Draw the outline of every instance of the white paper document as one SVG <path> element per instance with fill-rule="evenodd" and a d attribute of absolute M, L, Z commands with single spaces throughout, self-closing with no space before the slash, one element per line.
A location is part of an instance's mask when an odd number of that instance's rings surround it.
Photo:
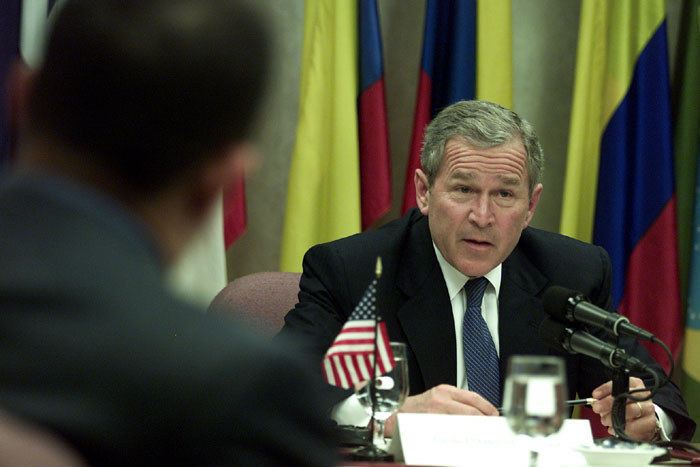
<path fill-rule="evenodd" d="M 585 420 L 566 420 L 560 432 L 536 443 L 530 438 L 513 434 L 504 417 L 492 417 L 428 414 L 399 413 L 390 450 L 394 455 L 396 461 L 408 464 L 451 466 L 491 466 L 495 465 L 528 466 L 530 448 L 538 446 L 540 465 L 544 467 L 552 466 L 571 467 L 587 465 L 581 454 L 571 449 L 582 444 L 591 444 L 593 440 L 589 422 Z"/>

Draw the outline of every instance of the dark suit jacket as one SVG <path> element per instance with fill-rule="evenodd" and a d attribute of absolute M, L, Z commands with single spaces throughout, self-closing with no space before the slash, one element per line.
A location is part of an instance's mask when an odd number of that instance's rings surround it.
<path fill-rule="evenodd" d="M 384 268 L 378 289 L 378 311 L 385 320 L 391 340 L 406 342 L 409 349 L 410 394 L 418 394 L 439 384 L 456 384 L 456 341 L 451 307 L 444 279 L 432 245 L 427 218 L 414 208 L 403 217 L 377 230 L 313 247 L 305 255 L 298 304 L 286 317 L 282 335 L 301 335 L 307 340 L 306 350 L 315 362 L 319 362 L 371 281 L 377 256 L 381 256 Z M 551 354 L 563 356 L 566 362 L 570 396 L 588 397 L 594 388 L 610 379 L 603 365 L 591 358 L 551 349 L 537 337 L 538 327 L 545 317 L 541 296 L 546 288 L 555 284 L 583 292 L 599 307 L 613 310 L 610 288 L 610 262 L 607 253 L 601 248 L 559 235 L 527 227 L 513 252 L 503 263 L 499 308 L 500 374 L 505 376 L 508 357 L 518 354 Z M 689 418 L 677 387 L 670 383 L 653 399 L 676 421 L 678 437 L 688 438 L 696 426 Z M 645 349 L 634 340 L 625 338 L 621 343 L 629 352 L 661 371 Z M 349 393 L 333 390 L 337 402 Z M 638 375 L 649 385 L 651 381 L 647 375 Z"/>
<path fill-rule="evenodd" d="M 264 344 L 250 332 L 229 321 L 221 321 L 176 298 L 166 285 L 156 248 L 142 227 L 119 207 L 89 191 L 54 179 L 24 179 L 4 181 L 0 193 L 0 407 L 53 430 L 76 448 L 91 465 L 219 465 L 331 465 L 335 456 L 328 443 L 327 422 L 307 378 L 308 370 L 300 365 L 289 348 Z"/>

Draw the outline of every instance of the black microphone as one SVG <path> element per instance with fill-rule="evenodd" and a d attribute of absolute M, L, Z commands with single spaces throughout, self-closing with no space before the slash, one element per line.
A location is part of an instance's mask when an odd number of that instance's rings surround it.
<path fill-rule="evenodd" d="M 586 332 L 581 330 L 573 330 L 550 318 L 545 318 L 539 326 L 539 336 L 547 344 L 557 349 L 564 349 L 571 353 L 579 353 L 596 359 L 609 368 L 618 368 L 623 367 L 635 371 L 646 371 L 647 365 L 635 357 L 627 354 L 624 350 L 602 341 Z"/>
<path fill-rule="evenodd" d="M 576 291 L 559 286 L 552 286 L 545 291 L 543 297 L 544 309 L 549 315 L 562 322 L 579 322 L 598 327 L 613 335 L 628 335 L 642 340 L 651 342 L 655 340 L 655 336 L 651 333 L 630 323 L 629 319 L 617 313 L 612 313 L 594 305 L 582 294 Z"/>

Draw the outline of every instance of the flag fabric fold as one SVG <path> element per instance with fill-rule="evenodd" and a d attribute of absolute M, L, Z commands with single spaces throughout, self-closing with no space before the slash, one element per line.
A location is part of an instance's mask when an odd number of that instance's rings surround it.
<path fill-rule="evenodd" d="M 313 245 L 360 232 L 361 222 L 357 109 L 358 75 L 357 52 L 357 3 L 349 1 L 337 2 L 333 0 L 306 0 L 301 75 L 299 114 L 287 193 L 281 252 L 281 271 L 300 271 L 304 253 Z"/>
<path fill-rule="evenodd" d="M 429 122 L 441 109 L 458 100 L 473 99 L 475 95 L 476 79 L 476 0 L 427 0 L 425 18 L 422 53 L 409 158 L 406 172 L 402 210 L 403 214 L 416 204 L 414 181 L 414 174 L 416 169 L 420 168 L 420 155 L 425 129 Z"/>
<path fill-rule="evenodd" d="M 612 265 L 612 295 L 615 306 L 635 324 L 653 333 L 667 344 L 676 357 L 680 347 L 681 319 L 677 247 L 676 214 L 665 11 L 664 0 L 635 1 L 584 0 L 582 4 L 572 113 L 561 225 L 561 233 L 600 245 L 610 254 Z M 660 346 L 649 346 L 652 356 L 668 371 L 669 363 Z"/>
<path fill-rule="evenodd" d="M 376 370 L 376 376 L 389 372 L 395 365 L 393 356 L 385 323 L 377 318 L 376 306 L 377 280 L 374 279 L 353 311 L 324 357 L 322 363 L 322 371 L 324 378 L 329 384 L 347 389 L 369 380 L 374 366 L 375 355 L 377 355 Z"/>
<path fill-rule="evenodd" d="M 513 108 L 513 79 L 511 9 L 511 0 L 477 0 L 477 47 L 476 70 L 476 95 L 477 99 L 493 102 L 501 105 L 509 109 Z"/>
<path fill-rule="evenodd" d="M 359 0 L 359 78 L 360 90 L 358 102 L 360 170 L 361 190 L 361 208 L 362 230 L 366 230 L 390 210 L 391 204 L 391 171 L 383 64 L 381 36 L 376 0 Z"/>
<path fill-rule="evenodd" d="M 313 245 L 353 234 L 370 227 L 389 210 L 391 203 L 391 177 L 382 58 L 381 38 L 376 0 L 343 1 L 327 0 L 307 0 L 304 21 L 299 114 L 288 187 L 281 253 L 281 271 L 300 271 L 304 253 Z"/>
<path fill-rule="evenodd" d="M 498 103 L 512 109 L 512 63 L 511 0 L 427 0 L 421 62 L 408 164 L 406 170 L 402 208 L 403 213 L 416 205 L 414 181 L 414 171 L 420 167 L 420 156 L 425 128 L 439 111 L 456 101 L 476 98 Z"/>

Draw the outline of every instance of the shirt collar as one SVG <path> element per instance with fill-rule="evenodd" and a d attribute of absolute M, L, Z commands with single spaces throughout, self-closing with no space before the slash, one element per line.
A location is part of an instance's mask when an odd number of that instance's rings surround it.
<path fill-rule="evenodd" d="M 444 258 L 439 250 L 433 241 L 433 247 L 447 287 L 450 300 L 451 302 L 456 295 L 460 293 L 469 278 L 455 268 Z M 500 289 L 502 268 L 502 264 L 500 264 L 483 276 L 495 287 L 496 297 L 498 297 Z"/>

